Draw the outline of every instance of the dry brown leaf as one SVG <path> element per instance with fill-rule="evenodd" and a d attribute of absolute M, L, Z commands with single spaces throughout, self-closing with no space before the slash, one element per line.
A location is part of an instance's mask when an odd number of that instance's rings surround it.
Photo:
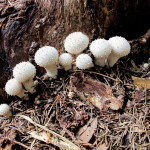
<path fill-rule="evenodd" d="M 120 98 L 116 98 L 113 94 L 111 88 L 105 84 L 99 81 L 91 79 L 90 77 L 83 77 L 80 75 L 76 76 L 78 77 L 73 76 L 70 81 L 70 89 L 78 96 L 83 100 L 86 101 L 88 100 L 89 101 L 95 106 L 99 109 L 102 110 L 108 110 L 108 108 L 112 109 L 113 110 L 117 110 L 122 108 L 122 102 Z"/>
<path fill-rule="evenodd" d="M 144 88 L 149 89 L 150 89 L 150 79 L 148 78 L 141 78 L 133 76 L 132 75 L 133 84 L 139 88 L 140 89 L 146 89 Z"/>
<path fill-rule="evenodd" d="M 31 134 L 29 135 L 32 137 L 39 140 L 44 142 L 48 144 L 50 143 L 51 138 L 51 134 L 44 131 L 39 133 L 36 131 L 32 131 L 27 133 Z"/>
<path fill-rule="evenodd" d="M 77 138 L 83 142 L 84 143 L 88 143 L 91 139 L 94 133 L 97 128 L 97 118 L 93 118 L 95 119 L 92 119 L 87 123 L 88 124 L 79 129 L 78 133 L 77 134 Z"/>
<path fill-rule="evenodd" d="M 95 149 L 98 150 L 107 150 L 109 148 L 105 146 L 107 145 L 103 144 L 101 145 L 100 145 Z"/>

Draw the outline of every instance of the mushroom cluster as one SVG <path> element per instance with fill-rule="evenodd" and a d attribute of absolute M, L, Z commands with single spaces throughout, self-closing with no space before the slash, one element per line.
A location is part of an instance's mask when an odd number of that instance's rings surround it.
<path fill-rule="evenodd" d="M 93 57 L 94 57 L 94 61 L 96 65 L 103 67 L 106 65 L 112 67 L 120 58 L 129 54 L 130 52 L 131 47 L 129 43 L 125 38 L 118 36 L 111 37 L 109 40 L 101 39 L 97 39 L 91 42 L 90 47 L 89 45 L 89 41 L 90 41 L 88 36 L 81 32 L 74 32 L 70 34 L 69 34 L 64 41 L 64 48 L 67 53 L 63 53 L 59 56 L 57 49 L 51 46 L 44 46 L 38 49 L 34 57 L 35 63 L 39 66 L 45 68 L 47 76 L 51 78 L 56 78 L 58 74 L 57 64 L 58 65 L 59 64 L 67 71 L 71 69 L 72 69 L 72 65 L 74 61 L 74 57 L 76 59 L 75 62 L 77 68 L 82 69 L 89 69 L 95 66 L 94 65 L 92 58 Z M 34 78 L 36 74 L 36 69 L 34 65 L 27 61 L 28 62 L 21 62 L 14 67 L 13 72 L 13 78 L 9 80 L 8 81 L 5 86 L 5 90 L 7 94 L 13 96 L 17 96 L 21 98 L 27 98 L 27 92 L 34 93 L 35 91 Z M 92 54 L 94 56 L 91 56 L 85 53 L 81 53 L 85 50 L 87 50 L 88 46 L 89 46 L 89 50 Z"/>
<path fill-rule="evenodd" d="M 35 77 L 36 73 L 36 69 L 34 65 L 29 62 L 22 62 L 18 64 L 14 67 L 13 72 L 13 77 L 15 77 L 11 79 L 7 81 L 7 82 L 5 86 L 5 90 L 8 95 L 13 96 L 17 96 L 21 98 L 28 99 L 28 96 L 26 92 L 27 91 L 31 93 L 34 93 L 35 91 L 34 83 L 33 78 Z"/>

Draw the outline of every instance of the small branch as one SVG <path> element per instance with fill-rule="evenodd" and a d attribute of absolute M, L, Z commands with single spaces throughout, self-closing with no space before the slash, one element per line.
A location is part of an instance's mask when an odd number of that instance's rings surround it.
<path fill-rule="evenodd" d="M 110 79 L 117 82 L 122 82 L 120 81 L 106 75 L 99 73 L 91 71 L 87 71 L 83 70 L 85 71 L 82 70 L 82 72 L 85 72 L 99 75 Z M 81 72 L 81 70 L 72 70 L 76 72 Z"/>
<path fill-rule="evenodd" d="M 17 144 L 27 149 L 28 150 L 35 150 L 27 146 L 22 143 L 12 139 L 8 137 L 4 137 L 0 136 L 0 138 L 2 138 L 6 140 L 8 140 L 13 143 Z"/>

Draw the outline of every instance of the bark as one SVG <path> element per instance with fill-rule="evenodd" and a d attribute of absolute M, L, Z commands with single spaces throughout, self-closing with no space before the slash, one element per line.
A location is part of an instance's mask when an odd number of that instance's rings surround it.
<path fill-rule="evenodd" d="M 34 54 L 38 47 L 45 45 L 51 45 L 57 48 L 60 52 L 64 50 L 63 46 L 63 42 L 66 36 L 70 33 L 76 31 L 81 31 L 87 34 L 90 38 L 92 40 L 98 37 L 103 37 L 107 38 L 113 35 L 121 35 L 126 37 L 129 39 L 137 38 L 139 36 L 143 34 L 149 29 L 150 25 L 150 20 L 148 19 L 150 14 L 150 1 L 148 0 L 105 0 L 10 0 L 7 2 L 0 0 L 0 57 L 1 55 L 0 64 L 1 81 L 0 84 L 1 94 L 2 96 L 4 86 L 6 82 L 11 76 L 12 72 L 12 68 L 18 63 L 22 61 L 32 60 Z M 7 97 L 1 96 L 5 99 Z"/>

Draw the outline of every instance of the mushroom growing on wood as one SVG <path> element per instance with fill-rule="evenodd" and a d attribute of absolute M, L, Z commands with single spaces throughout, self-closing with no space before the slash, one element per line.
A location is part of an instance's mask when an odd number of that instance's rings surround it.
<path fill-rule="evenodd" d="M 72 64 L 73 60 L 71 55 L 67 53 L 64 53 L 60 55 L 59 58 L 59 63 L 64 67 L 66 71 L 71 69 L 72 68 Z"/>
<path fill-rule="evenodd" d="M 108 58 L 108 64 L 110 67 L 114 66 L 114 65 L 118 60 L 119 59 L 122 57 L 123 57 L 129 54 L 130 52 L 131 47 L 128 41 L 124 38 L 120 36 L 115 36 L 111 38 L 110 37 L 109 42 L 112 48 L 112 51 Z"/>
<path fill-rule="evenodd" d="M 80 54 L 76 59 L 76 66 L 80 69 L 88 69 L 94 66 L 93 61 L 92 63 L 92 58 L 87 54 Z"/>
<path fill-rule="evenodd" d="M 1 104 L 0 107 L 0 116 L 3 116 L 8 118 L 12 116 L 12 114 L 10 106 L 6 104 Z"/>
<path fill-rule="evenodd" d="M 13 96 L 17 96 L 21 98 L 24 98 L 26 96 L 25 91 L 22 86 L 22 85 L 19 81 L 14 78 L 9 80 L 8 80 L 5 86 L 5 91 L 6 91 L 8 95 Z"/>
<path fill-rule="evenodd" d="M 88 47 L 89 41 L 89 40 L 88 36 L 84 34 L 81 32 L 74 32 L 70 34 L 66 37 L 66 38 L 64 42 L 64 46 L 66 51 L 69 53 L 77 55 L 79 54 Z"/>
<path fill-rule="evenodd" d="M 106 65 L 106 60 L 110 54 L 112 50 L 112 48 L 108 41 L 104 39 L 98 39 L 96 40 L 95 40 L 91 43 L 90 48 L 91 53 L 94 55 L 95 59 L 95 64 L 103 67 L 104 66 Z"/>
<path fill-rule="evenodd" d="M 47 72 L 47 75 L 50 77 L 55 78 L 57 76 L 58 72 L 56 64 L 58 61 L 58 52 L 54 47 L 48 46 L 43 46 L 45 47 L 41 47 L 35 54 L 35 58 L 34 56 L 36 64 L 40 66 L 45 68 Z"/>
<path fill-rule="evenodd" d="M 34 65 L 29 62 L 22 62 L 18 64 L 14 67 L 13 71 L 13 75 L 15 79 L 22 83 L 26 90 L 30 92 L 30 93 L 34 93 L 35 91 L 34 83 L 33 78 L 35 77 L 36 73 L 36 69 Z"/>

